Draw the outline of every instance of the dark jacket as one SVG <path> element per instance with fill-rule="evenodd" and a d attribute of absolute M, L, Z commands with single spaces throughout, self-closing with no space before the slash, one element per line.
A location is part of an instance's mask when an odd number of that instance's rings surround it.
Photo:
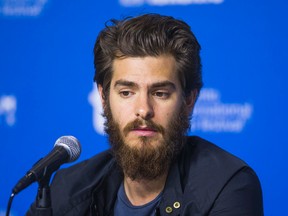
<path fill-rule="evenodd" d="M 197 137 L 188 137 L 187 142 L 176 162 L 172 164 L 166 183 L 161 201 L 156 211 L 156 215 L 167 216 L 174 216 L 178 215 L 185 216 L 202 216 L 206 215 L 213 216 L 219 215 L 224 216 L 259 216 L 263 215 L 262 197 L 261 187 L 258 178 L 252 169 L 244 162 L 209 142 Z M 53 180 L 51 188 L 53 215 L 58 216 L 70 216 L 93 215 L 106 216 L 113 215 L 113 210 L 119 186 L 123 179 L 123 175 L 114 158 L 110 150 L 108 150 L 88 160 L 84 161 L 69 168 L 58 171 Z M 26 215 L 35 215 L 36 210 L 34 204 Z"/>

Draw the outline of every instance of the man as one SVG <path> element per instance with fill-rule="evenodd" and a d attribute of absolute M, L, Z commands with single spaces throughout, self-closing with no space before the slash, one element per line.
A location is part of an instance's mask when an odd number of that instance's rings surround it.
<path fill-rule="evenodd" d="M 154 14 L 148 14 L 137 17 L 125 19 L 120 21 L 113 20 L 99 35 L 96 41 L 94 52 L 95 77 L 101 97 L 106 119 L 105 130 L 109 137 L 111 149 L 72 167 L 57 172 L 51 186 L 53 215 L 98 215 L 103 216 L 115 215 L 120 216 L 187 215 L 221 215 L 228 216 L 237 215 L 254 216 L 263 215 L 261 187 L 257 177 L 253 170 L 244 162 L 212 144 L 198 137 L 187 137 L 186 135 L 193 109 L 202 85 L 200 55 L 199 57 L 200 46 L 188 25 L 184 22 L 171 17 Z M 35 215 L 35 209 L 33 205 L 27 215 Z"/>

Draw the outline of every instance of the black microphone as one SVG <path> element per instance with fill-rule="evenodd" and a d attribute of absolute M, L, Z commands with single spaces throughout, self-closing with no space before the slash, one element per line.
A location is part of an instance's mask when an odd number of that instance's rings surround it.
<path fill-rule="evenodd" d="M 81 146 L 79 141 L 75 137 L 71 136 L 63 136 L 56 140 L 53 150 L 47 155 L 47 156 L 43 158 L 34 165 L 26 174 L 23 178 L 19 180 L 15 187 L 13 188 L 12 193 L 15 195 L 27 187 L 34 182 L 44 179 L 45 177 L 50 178 L 53 172 L 55 172 L 62 164 L 75 161 L 79 158 L 81 151 Z"/>

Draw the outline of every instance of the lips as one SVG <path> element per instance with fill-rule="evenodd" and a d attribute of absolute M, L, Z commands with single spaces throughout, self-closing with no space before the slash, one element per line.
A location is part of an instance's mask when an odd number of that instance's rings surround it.
<path fill-rule="evenodd" d="M 158 132 L 155 129 L 146 127 L 139 127 L 138 128 L 134 128 L 134 129 L 130 131 L 134 133 L 135 133 L 139 136 L 153 136 Z"/>
<path fill-rule="evenodd" d="M 156 129 L 149 127 L 145 126 L 141 127 L 143 126 L 139 127 L 137 127 L 132 130 L 136 130 L 149 131 L 155 131 L 156 133 Z"/>
<path fill-rule="evenodd" d="M 124 136 L 128 136 L 129 133 L 131 133 L 137 136 L 153 136 L 157 134 L 158 133 L 164 134 L 164 129 L 161 125 L 157 125 L 157 124 L 151 121 L 145 121 L 137 119 L 134 121 L 129 123 L 124 127 L 123 132 Z"/>

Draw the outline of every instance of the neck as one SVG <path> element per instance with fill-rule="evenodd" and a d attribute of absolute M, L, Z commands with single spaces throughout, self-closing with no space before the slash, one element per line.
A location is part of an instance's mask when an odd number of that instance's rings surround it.
<path fill-rule="evenodd" d="M 130 178 L 126 176 L 124 176 L 124 186 L 126 195 L 131 203 L 133 204 L 131 205 L 138 206 L 143 205 L 155 199 L 161 192 L 164 188 L 167 176 L 167 172 L 165 174 L 158 178 L 154 180 L 133 180 Z"/>

